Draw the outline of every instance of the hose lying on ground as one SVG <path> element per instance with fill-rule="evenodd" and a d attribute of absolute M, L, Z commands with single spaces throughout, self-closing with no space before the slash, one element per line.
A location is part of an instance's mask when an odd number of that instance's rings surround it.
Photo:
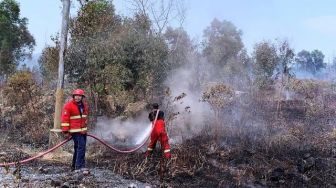
<path fill-rule="evenodd" d="M 110 149 L 111 149 L 119 153 L 130 153 L 134 152 L 138 150 L 146 143 L 148 139 L 145 139 L 143 143 L 141 143 L 138 147 L 128 150 L 120 150 L 116 148 L 104 141 L 104 140 L 97 137 L 91 134 L 86 134 L 89 136 L 97 140 L 104 145 Z"/>

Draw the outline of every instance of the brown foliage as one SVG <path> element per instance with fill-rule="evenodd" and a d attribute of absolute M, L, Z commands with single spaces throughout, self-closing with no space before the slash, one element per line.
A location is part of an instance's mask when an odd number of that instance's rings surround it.
<path fill-rule="evenodd" d="M 202 97 L 203 101 L 208 102 L 215 111 L 222 109 L 233 102 L 235 93 L 232 87 L 224 84 L 220 84 L 210 87 L 204 92 Z"/>
<path fill-rule="evenodd" d="M 22 71 L 16 73 L 9 78 L 9 82 L 4 88 L 3 92 L 5 100 L 4 108 L 2 114 L 4 120 L 0 126 L 0 127 L 9 129 L 11 139 L 24 142 L 40 144 L 45 143 L 47 140 L 49 135 L 48 133 L 51 123 L 53 108 L 53 99 L 47 92 L 44 96 L 40 87 L 36 83 L 31 72 L 27 71 Z"/>

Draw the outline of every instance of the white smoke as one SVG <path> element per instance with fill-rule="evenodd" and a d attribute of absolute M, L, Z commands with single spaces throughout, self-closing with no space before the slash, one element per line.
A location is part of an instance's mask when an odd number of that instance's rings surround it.
<path fill-rule="evenodd" d="M 97 124 L 95 128 L 92 132 L 95 135 L 103 139 L 109 143 L 116 147 L 122 147 L 133 148 L 144 142 L 148 137 L 150 133 L 151 128 L 151 124 L 148 119 L 148 115 L 145 111 L 141 115 L 135 118 L 129 118 L 126 120 L 121 120 L 120 118 L 110 119 L 106 117 L 102 117 L 98 118 Z"/>
<path fill-rule="evenodd" d="M 175 113 L 175 118 L 169 123 L 171 127 L 168 127 L 171 138 L 173 143 L 179 142 L 182 137 L 190 137 L 200 132 L 204 127 L 206 123 L 209 112 L 210 114 L 210 109 L 208 105 L 201 101 L 202 93 L 199 85 L 199 80 L 201 76 L 198 68 L 199 68 L 197 63 L 192 64 L 188 63 L 186 65 L 178 69 L 172 71 L 165 83 L 166 86 L 170 88 L 171 94 L 170 98 L 166 98 L 166 102 L 168 105 L 170 100 L 173 110 L 173 111 L 169 113 Z M 185 96 L 178 99 L 175 98 L 181 95 L 181 94 L 185 94 Z"/>

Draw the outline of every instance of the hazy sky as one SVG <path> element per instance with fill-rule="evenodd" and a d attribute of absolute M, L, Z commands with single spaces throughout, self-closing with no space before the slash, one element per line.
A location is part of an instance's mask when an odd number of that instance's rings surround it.
<path fill-rule="evenodd" d="M 243 42 L 250 53 L 254 44 L 263 40 L 287 39 L 297 52 L 303 49 L 309 50 L 318 49 L 322 51 L 326 56 L 326 61 L 330 61 L 332 57 L 336 56 L 336 0 L 299 0 L 214 0 L 185 0 L 185 5 L 187 9 L 184 25 L 186 30 L 192 38 L 199 38 L 199 42 L 202 36 L 203 30 L 210 25 L 211 21 L 215 18 L 221 21 L 226 20 L 230 21 L 239 29 L 243 31 Z M 29 23 L 28 28 L 35 38 L 37 43 L 34 54 L 40 53 L 44 46 L 51 43 L 50 36 L 60 31 L 61 23 L 61 8 L 62 4 L 61 0 L 18 0 L 21 6 L 21 16 L 29 18 Z M 130 12 L 127 9 L 129 6 L 125 0 L 114 0 L 115 7 L 118 14 L 126 15 Z M 71 14 L 76 14 L 76 7 L 72 5 Z"/>

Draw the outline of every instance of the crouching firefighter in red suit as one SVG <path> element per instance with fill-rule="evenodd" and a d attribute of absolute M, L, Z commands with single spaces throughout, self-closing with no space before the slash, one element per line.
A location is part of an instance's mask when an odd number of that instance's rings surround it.
<path fill-rule="evenodd" d="M 72 163 L 72 170 L 85 170 L 85 155 L 87 135 L 88 113 L 88 106 L 84 100 L 85 96 L 84 91 L 80 89 L 77 89 L 72 92 L 73 99 L 66 103 L 63 108 L 62 112 L 61 123 L 61 128 L 63 133 L 68 137 L 71 135 L 74 142 L 74 151 Z"/>
<path fill-rule="evenodd" d="M 146 156 L 146 157 L 150 155 L 153 151 L 156 145 L 157 141 L 159 141 L 161 145 L 161 150 L 162 148 L 164 158 L 168 159 L 171 158 L 171 154 L 170 149 L 169 140 L 165 127 L 164 116 L 164 112 L 159 110 L 159 106 L 156 102 L 151 106 L 153 107 L 153 111 L 149 113 L 148 119 L 152 122 L 152 123 L 154 127 L 150 137 L 150 142 L 147 149 Z M 157 119 L 154 123 L 156 117 L 157 115 Z"/>

